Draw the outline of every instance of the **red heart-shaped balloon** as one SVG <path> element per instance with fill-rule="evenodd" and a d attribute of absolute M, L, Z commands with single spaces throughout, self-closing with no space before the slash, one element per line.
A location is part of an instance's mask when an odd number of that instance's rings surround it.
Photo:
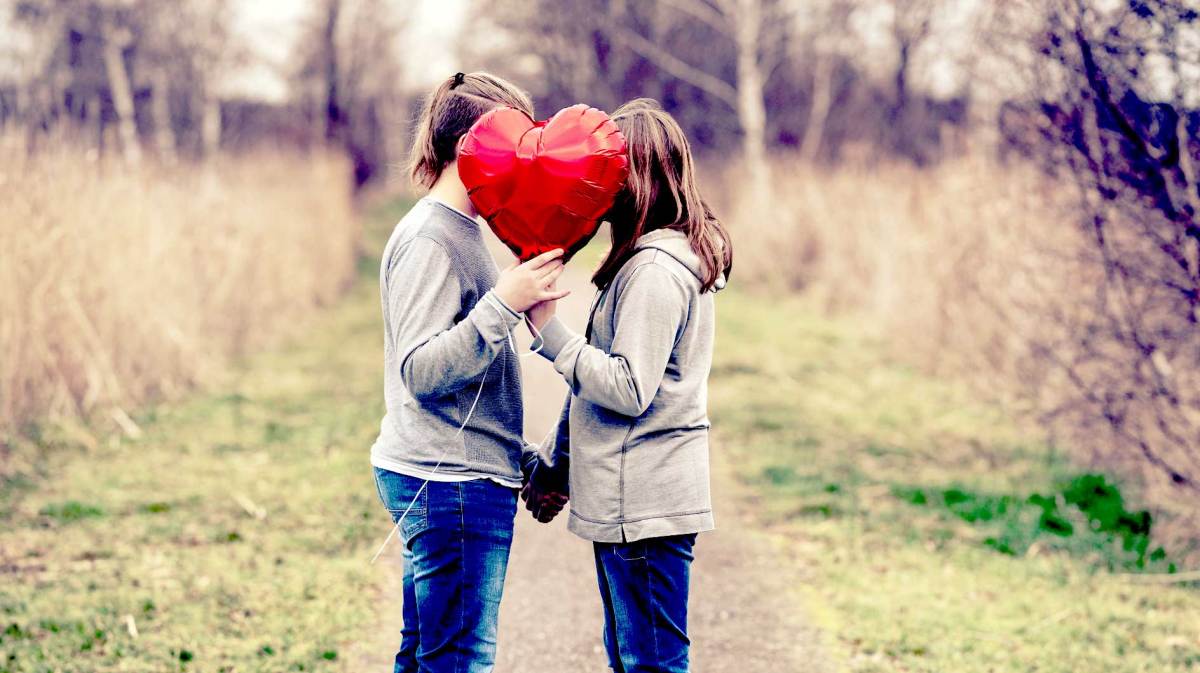
<path fill-rule="evenodd" d="M 555 248 L 565 249 L 567 258 L 585 245 L 595 233 L 601 216 L 609 209 L 628 176 L 625 137 L 603 111 L 581 104 L 563 109 L 546 121 L 536 122 L 518 109 L 503 107 L 486 112 L 467 133 L 458 151 L 458 172 L 476 209 L 484 216 L 498 237 L 523 261 Z"/>

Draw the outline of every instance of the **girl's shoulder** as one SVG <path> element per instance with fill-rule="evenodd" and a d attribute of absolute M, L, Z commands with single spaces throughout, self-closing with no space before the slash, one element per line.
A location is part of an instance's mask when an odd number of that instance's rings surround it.
<path fill-rule="evenodd" d="M 427 199 L 421 199 L 416 202 L 400 220 L 395 227 L 384 250 L 383 261 L 386 269 L 395 268 L 404 257 L 443 257 L 452 262 L 455 256 L 452 236 L 448 236 L 442 217 Z"/>
<path fill-rule="evenodd" d="M 401 235 L 403 239 L 409 241 L 419 238 L 427 238 L 438 244 L 453 258 L 466 258 L 473 259 L 486 251 L 479 223 L 463 213 L 436 200 L 426 197 L 417 201 L 400 222 L 397 228 L 402 230 Z"/>
<path fill-rule="evenodd" d="M 439 207 L 437 203 L 428 198 L 422 198 L 415 203 L 401 220 L 400 226 L 405 228 L 410 237 L 424 236 L 440 241 L 446 237 L 449 220 L 449 214 Z"/>
<path fill-rule="evenodd" d="M 699 280 L 694 269 L 687 262 L 686 256 L 665 246 L 648 245 L 639 248 L 628 258 L 614 278 L 614 283 L 623 284 L 636 277 L 643 277 L 649 282 L 659 282 L 667 278 L 672 279 L 691 293 L 698 292 L 700 288 Z"/>
<path fill-rule="evenodd" d="M 662 297 L 668 293 L 678 295 L 680 299 L 686 302 L 700 290 L 695 278 L 685 266 L 666 252 L 655 248 L 644 248 L 636 251 L 622 266 L 613 279 L 612 286 L 615 295 L 619 297 L 630 292 L 653 295 Z"/>

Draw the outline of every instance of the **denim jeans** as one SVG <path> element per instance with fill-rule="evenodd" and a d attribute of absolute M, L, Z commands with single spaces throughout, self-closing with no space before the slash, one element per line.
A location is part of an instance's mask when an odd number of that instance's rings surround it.
<path fill-rule="evenodd" d="M 424 480 L 375 468 L 375 475 L 380 497 L 395 522 L 399 519 L 413 499 L 417 499 L 401 524 L 400 537 L 403 544 L 403 623 L 400 648 L 395 659 L 394 673 L 487 673 L 493 670 L 497 641 L 498 613 L 512 540 L 518 492 L 485 479 L 457 482 L 431 482 L 421 491 Z"/>
<path fill-rule="evenodd" d="M 688 673 L 690 639 L 687 634 L 687 618 L 690 572 L 696 534 L 682 535 L 647 539 L 629 543 L 593 543 L 600 593 L 605 612 L 604 640 L 611 669 L 616 673 Z"/>

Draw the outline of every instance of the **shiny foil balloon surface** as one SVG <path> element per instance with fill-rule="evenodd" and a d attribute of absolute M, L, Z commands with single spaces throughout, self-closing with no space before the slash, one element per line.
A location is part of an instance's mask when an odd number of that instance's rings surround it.
<path fill-rule="evenodd" d="M 615 124 L 600 110 L 580 104 L 559 111 L 547 121 L 535 122 L 519 110 L 502 106 L 481 116 L 465 137 L 459 149 L 458 170 L 473 203 L 499 237 L 521 261 L 560 247 L 568 257 L 583 247 L 595 233 L 601 216 L 610 208 L 628 174 L 625 139 Z"/>

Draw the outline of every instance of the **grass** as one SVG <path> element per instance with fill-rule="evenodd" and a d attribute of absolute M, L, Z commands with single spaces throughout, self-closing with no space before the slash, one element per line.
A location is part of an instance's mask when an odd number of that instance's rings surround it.
<path fill-rule="evenodd" d="M 830 644 L 845 671 L 1063 672 L 1092 671 L 1154 672 L 1200 670 L 1200 594 L 1193 585 L 1161 586 L 1109 571 L 1171 571 L 1170 560 L 1148 544 L 1149 516 L 1132 510 L 1109 478 L 1078 473 L 1064 457 L 1030 440 L 991 408 L 972 402 L 964 388 L 928 379 L 886 358 L 860 325 L 821 318 L 805 300 L 767 299 L 731 292 L 720 301 L 719 350 L 713 373 L 710 404 L 721 451 L 729 453 L 745 494 L 763 523 L 790 539 L 796 557 L 812 574 L 801 595 L 816 621 L 831 633 Z"/>
<path fill-rule="evenodd" d="M 782 535 L 811 576 L 798 597 L 830 636 L 829 644 L 845 671 L 1033 671 L 1037 672 L 1200 670 L 1200 595 L 1193 587 L 1145 585 L 1109 570 L 1137 569 L 1138 533 L 1147 523 L 1109 478 L 1078 474 L 1064 457 L 1033 443 L 991 408 L 972 403 L 964 388 L 933 381 L 889 361 L 859 325 L 820 318 L 803 300 L 767 300 L 731 291 L 721 296 L 719 345 L 710 402 L 718 439 L 762 525 Z M 352 669 L 355 658 L 348 648 L 374 619 L 379 574 L 366 563 L 387 523 L 376 501 L 365 456 L 381 415 L 376 259 L 361 261 L 359 283 L 338 307 L 315 319 L 291 345 L 254 359 L 219 383 L 181 402 L 146 407 L 132 417 L 141 435 L 118 433 L 80 442 L 70 429 L 48 429 L 32 444 L 6 448 L 37 453 L 36 468 L 10 474 L 0 492 L 0 672 L 85 671 L 331 671 Z M 393 203 L 372 215 L 366 248 L 373 251 L 407 204 Z M 1160 572 L 1169 562 L 1145 547 L 1142 566 Z M 595 260 L 602 240 L 581 255 Z"/>
<path fill-rule="evenodd" d="M 253 357 L 236 371 L 181 402 L 145 407 L 130 420 L 141 430 L 135 439 L 121 432 L 97 437 L 100 428 L 47 424 L 0 454 L 13 466 L 0 485 L 0 673 L 143 671 L 350 671 L 362 657 L 346 651 L 375 620 L 380 570 L 366 564 L 387 529 L 366 458 L 382 415 L 382 379 L 376 255 L 360 259 L 357 284 L 338 306 L 305 323 L 303 334 L 275 352 Z M 369 217 L 364 248 L 377 253 L 410 201 L 382 203 Z M 581 253 L 597 259 L 596 243 Z"/>
<path fill-rule="evenodd" d="M 744 188 L 748 177 L 735 166 L 712 183 L 724 195 L 715 201 L 726 214 L 736 246 L 735 287 L 753 286 L 786 295 L 800 291 L 823 312 L 860 318 L 852 329 L 881 337 L 893 352 L 922 371 L 970 383 L 979 395 L 1043 424 L 1078 462 L 1115 476 L 1140 490 L 1140 500 L 1157 512 L 1156 535 L 1192 566 L 1200 566 L 1200 490 L 1186 488 L 1147 458 L 1140 442 L 1173 470 L 1195 470 L 1194 447 L 1180 438 L 1200 438 L 1200 333 L 1191 322 L 1191 309 L 1159 291 L 1172 285 L 1155 275 L 1168 266 L 1150 260 L 1161 252 L 1147 236 L 1109 233 L 1115 247 L 1106 255 L 1137 271 L 1128 291 L 1139 309 L 1115 308 L 1093 229 L 1074 181 L 1052 178 L 1022 162 L 997 163 L 983 154 L 972 154 L 922 168 L 883 163 L 844 164 L 835 171 L 781 156 L 773 171 L 773 199 L 763 200 Z M 1155 370 L 1124 324 L 1127 319 L 1155 327 L 1155 356 L 1171 375 L 1151 384 L 1140 372 Z M 1142 225 L 1126 220 L 1135 209 L 1126 202 L 1111 226 L 1140 233 Z M 1171 399 L 1171 413 L 1156 407 L 1158 399 Z"/>
<path fill-rule="evenodd" d="M 346 643 L 361 639 L 363 626 L 373 621 L 378 571 L 366 563 L 388 523 L 378 504 L 366 456 L 382 414 L 376 263 L 368 258 L 360 264 L 360 282 L 339 306 L 305 323 L 304 333 L 279 351 L 256 357 L 203 392 L 180 402 L 146 407 L 132 419 L 141 430 L 136 439 L 120 433 L 81 443 L 59 430 L 9 448 L 16 464 L 35 466 L 6 477 L 0 496 L 0 669 L 3 673 L 55 671 L 335 671 L 346 665 Z M 372 217 L 378 224 L 394 222 L 396 206 Z"/>

